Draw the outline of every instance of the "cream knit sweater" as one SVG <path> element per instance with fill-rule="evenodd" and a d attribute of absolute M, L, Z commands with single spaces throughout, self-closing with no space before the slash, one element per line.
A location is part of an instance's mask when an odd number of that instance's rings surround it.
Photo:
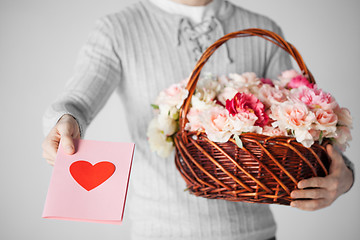
<path fill-rule="evenodd" d="M 131 178 L 131 187 L 126 216 L 132 219 L 133 239 L 237 239 L 262 240 L 275 236 L 276 227 L 271 211 L 267 205 L 228 202 L 221 200 L 211 200 L 194 196 L 185 191 L 185 183 L 176 169 L 173 155 L 167 159 L 161 159 L 150 151 L 146 137 L 147 126 L 154 114 L 150 106 L 159 92 L 173 83 L 178 82 L 188 77 L 202 51 L 214 41 L 227 33 L 247 28 L 255 27 L 267 29 L 280 33 L 279 27 L 268 18 L 240 8 L 224 0 L 211 19 L 205 23 L 196 26 L 186 17 L 168 13 L 148 1 L 142 1 L 115 13 L 101 18 L 82 49 L 77 62 L 75 73 L 66 86 L 66 90 L 49 108 L 44 117 L 44 127 L 46 134 L 63 114 L 71 114 L 79 121 L 83 137 L 87 127 L 115 90 L 120 95 L 126 110 L 127 123 L 136 146 L 135 156 Z M 230 40 L 218 50 L 208 62 L 203 71 L 219 74 L 251 71 L 262 77 L 276 77 L 281 71 L 291 68 L 288 55 L 274 45 L 259 38 L 250 37 Z"/>

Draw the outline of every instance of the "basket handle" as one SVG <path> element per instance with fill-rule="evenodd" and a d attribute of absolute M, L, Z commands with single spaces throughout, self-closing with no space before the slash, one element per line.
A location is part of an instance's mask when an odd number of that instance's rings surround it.
<path fill-rule="evenodd" d="M 230 33 L 222 37 L 209 47 L 205 51 L 200 58 L 191 74 L 186 88 L 189 92 L 189 96 L 185 99 L 180 112 L 180 117 L 179 122 L 181 132 L 184 133 L 185 126 L 186 122 L 186 116 L 189 110 L 192 96 L 196 88 L 197 83 L 202 69 L 205 64 L 214 52 L 224 43 L 229 40 L 235 38 L 257 36 L 271 42 L 284 50 L 290 54 L 294 59 L 297 63 L 300 69 L 307 77 L 310 83 L 316 83 L 311 73 L 308 69 L 303 60 L 300 54 L 294 46 L 283 39 L 282 37 L 275 33 L 267 30 L 255 28 L 251 28 L 243 30 Z"/>

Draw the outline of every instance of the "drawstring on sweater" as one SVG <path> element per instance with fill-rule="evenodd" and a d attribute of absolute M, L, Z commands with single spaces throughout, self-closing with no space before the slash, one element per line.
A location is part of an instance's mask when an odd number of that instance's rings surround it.
<path fill-rule="evenodd" d="M 180 46 L 181 44 L 181 38 L 183 37 L 189 41 L 192 44 L 193 48 L 194 57 L 195 61 L 198 61 L 203 53 L 216 39 L 214 39 L 214 32 L 218 28 L 222 37 L 224 34 L 224 30 L 222 25 L 220 21 L 216 17 L 212 16 L 211 18 L 200 23 L 194 26 L 192 24 L 187 18 L 181 18 L 179 24 L 177 40 L 178 40 L 177 45 Z M 224 43 L 228 62 L 230 64 L 234 62 L 230 56 L 230 51 L 227 43 Z"/>

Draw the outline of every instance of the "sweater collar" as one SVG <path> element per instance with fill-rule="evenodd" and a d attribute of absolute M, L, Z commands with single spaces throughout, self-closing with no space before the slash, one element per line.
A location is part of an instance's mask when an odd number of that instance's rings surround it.
<path fill-rule="evenodd" d="M 179 26 L 180 22 L 187 17 L 182 15 L 179 13 L 171 13 L 159 7 L 149 0 L 142 0 L 141 3 L 148 11 L 156 15 L 156 17 L 160 18 L 165 21 L 170 22 L 173 24 L 174 22 L 177 23 L 176 26 Z M 214 10 L 212 14 L 212 10 L 209 11 L 209 15 L 211 15 L 218 19 L 219 21 L 223 21 L 231 17 L 234 11 L 234 7 L 232 4 L 225 0 L 214 0 L 214 3 L 218 4 Z M 176 34 L 178 29 L 173 29 L 174 33 Z"/>
<path fill-rule="evenodd" d="M 223 0 L 214 0 L 205 6 L 190 6 L 182 4 L 169 0 L 148 0 L 152 3 L 161 9 L 169 13 L 174 14 L 181 15 L 191 20 L 194 24 L 198 24 L 205 20 L 210 18 L 214 16 L 218 11 L 221 5 L 222 1 Z"/>
<path fill-rule="evenodd" d="M 172 26 L 178 26 L 176 27 L 172 27 L 169 33 L 171 36 L 174 45 L 178 46 L 181 42 L 180 41 L 181 35 L 184 31 L 184 26 L 186 27 L 190 25 L 193 29 L 200 25 L 206 25 L 206 22 L 210 22 L 210 30 L 215 23 L 216 29 L 217 27 L 223 36 L 225 33 L 222 22 L 223 21 L 231 17 L 235 10 L 234 5 L 225 0 L 213 0 L 213 6 L 210 5 L 211 8 L 207 11 L 207 14 L 201 23 L 197 24 L 192 23 L 190 19 L 186 16 L 182 15 L 178 13 L 173 13 L 166 11 L 155 4 L 149 0 L 144 0 L 140 3 L 142 3 L 144 7 L 148 12 L 152 13 L 163 22 L 167 23 Z M 232 62 L 227 44 L 225 46 L 229 63 L 233 63 Z M 200 32 L 198 33 L 202 34 L 206 32 Z M 198 28 L 201 29 L 202 27 Z"/>

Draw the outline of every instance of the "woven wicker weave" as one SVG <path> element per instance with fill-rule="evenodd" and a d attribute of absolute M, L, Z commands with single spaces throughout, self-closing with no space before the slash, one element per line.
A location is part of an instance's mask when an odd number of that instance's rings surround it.
<path fill-rule="evenodd" d="M 231 201 L 241 201 L 261 203 L 273 203 L 289 205 L 291 201 L 290 192 L 295 189 L 300 180 L 317 176 L 326 176 L 328 172 L 330 161 L 325 149 L 326 141 L 320 145 L 316 143 L 310 148 L 306 148 L 292 137 L 273 137 L 252 133 L 244 133 L 240 135 L 244 148 L 237 147 L 235 140 L 231 139 L 225 143 L 216 143 L 209 140 L 204 132 L 191 132 L 185 131 L 186 117 L 190 107 L 191 97 L 194 92 L 203 66 L 214 52 L 225 42 L 233 38 L 257 36 L 266 39 L 289 53 L 295 60 L 300 68 L 311 83 L 315 83 L 314 79 L 297 50 L 289 43 L 283 40 L 278 34 L 262 29 L 247 29 L 228 34 L 218 40 L 205 51 L 195 67 L 188 83 L 189 97 L 185 100 L 180 112 L 180 128 L 175 138 L 176 152 L 175 163 L 182 176 L 185 180 L 189 191 L 194 195 L 214 199 L 223 199 Z"/>

